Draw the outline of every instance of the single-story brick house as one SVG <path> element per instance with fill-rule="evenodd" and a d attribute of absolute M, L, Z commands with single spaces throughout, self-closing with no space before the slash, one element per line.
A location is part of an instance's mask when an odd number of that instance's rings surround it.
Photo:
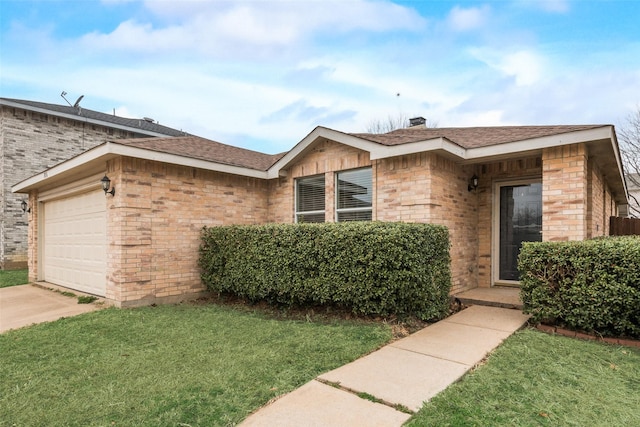
<path fill-rule="evenodd" d="M 427 128 L 420 125 L 383 134 L 350 134 L 318 126 L 287 153 L 276 155 L 263 154 L 192 136 L 109 141 L 13 186 L 13 192 L 29 193 L 29 280 L 50 282 L 107 297 L 120 307 L 188 299 L 203 291 L 197 264 L 200 231 L 204 225 L 250 224 L 361 220 L 428 222 L 446 225 L 450 230 L 454 294 L 471 288 L 518 284 L 516 260 L 521 241 L 540 240 L 578 240 L 608 234 L 609 217 L 617 215 L 619 205 L 627 205 L 627 193 L 615 132 L 612 125 L 536 126 L 452 128 Z M 114 192 L 104 193 L 100 180 L 106 175 Z"/>

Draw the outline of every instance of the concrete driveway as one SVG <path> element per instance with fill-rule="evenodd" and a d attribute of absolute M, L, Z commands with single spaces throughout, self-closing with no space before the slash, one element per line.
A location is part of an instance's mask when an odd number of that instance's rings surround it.
<path fill-rule="evenodd" d="M 101 309 L 103 305 L 94 303 L 88 304 L 78 304 L 78 298 L 63 295 L 55 291 L 34 285 L 29 284 L 4 288 L 0 288 L 0 333 L 38 323 L 53 321 L 63 317 L 68 317 Z"/>

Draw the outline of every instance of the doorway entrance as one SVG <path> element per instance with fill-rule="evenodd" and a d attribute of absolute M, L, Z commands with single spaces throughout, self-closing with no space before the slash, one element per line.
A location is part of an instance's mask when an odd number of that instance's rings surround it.
<path fill-rule="evenodd" d="M 495 187 L 494 212 L 493 283 L 499 285 L 518 286 L 520 277 L 517 266 L 519 253 L 523 242 L 542 241 L 542 185 L 540 181 L 524 181 L 497 183 Z"/>

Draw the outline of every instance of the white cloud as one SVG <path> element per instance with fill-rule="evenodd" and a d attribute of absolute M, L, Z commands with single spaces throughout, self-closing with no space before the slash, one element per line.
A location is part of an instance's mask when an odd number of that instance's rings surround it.
<path fill-rule="evenodd" d="M 208 54 L 213 57 L 234 57 L 253 58 L 267 54 L 271 57 L 276 56 L 283 51 L 300 50 L 316 35 L 335 37 L 339 34 L 358 32 L 379 33 L 391 31 L 418 31 L 424 28 L 426 22 L 415 10 L 386 1 L 375 1 L 354 0 L 350 1 L 290 1 L 259 2 L 255 1 L 216 2 L 200 1 L 177 2 L 161 1 L 146 1 L 145 6 L 160 19 L 154 25 L 136 20 L 128 20 L 109 33 L 94 32 L 83 37 L 85 45 L 104 50 L 120 49 L 147 52 L 174 52 L 178 50 Z"/>
<path fill-rule="evenodd" d="M 491 9 L 486 5 L 479 7 L 464 8 L 456 6 L 451 10 L 447 18 L 447 22 L 450 28 L 458 32 L 474 30 L 483 27 L 487 20 Z"/>
<path fill-rule="evenodd" d="M 533 0 L 532 4 L 535 3 L 535 6 L 545 11 L 555 13 L 565 13 L 569 11 L 570 7 L 570 0 Z"/>
<path fill-rule="evenodd" d="M 488 49 L 474 48 L 469 51 L 474 57 L 483 62 L 492 68 L 499 71 L 504 75 L 514 78 L 517 85 L 522 86 L 532 85 L 544 77 L 546 65 L 546 61 L 544 57 L 537 53 L 531 50 L 520 50 L 506 54 L 498 51 Z"/>

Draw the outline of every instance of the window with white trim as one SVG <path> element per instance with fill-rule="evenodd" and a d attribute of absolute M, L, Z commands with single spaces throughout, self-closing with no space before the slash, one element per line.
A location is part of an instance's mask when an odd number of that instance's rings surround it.
<path fill-rule="evenodd" d="M 296 179 L 296 183 L 295 187 L 296 193 L 296 213 L 295 211 L 296 222 L 314 223 L 325 222 L 325 175 L 314 176 L 301 178 Z"/>
<path fill-rule="evenodd" d="M 339 172 L 336 175 L 336 222 L 351 221 L 372 221 L 372 171 L 371 167 Z"/>

